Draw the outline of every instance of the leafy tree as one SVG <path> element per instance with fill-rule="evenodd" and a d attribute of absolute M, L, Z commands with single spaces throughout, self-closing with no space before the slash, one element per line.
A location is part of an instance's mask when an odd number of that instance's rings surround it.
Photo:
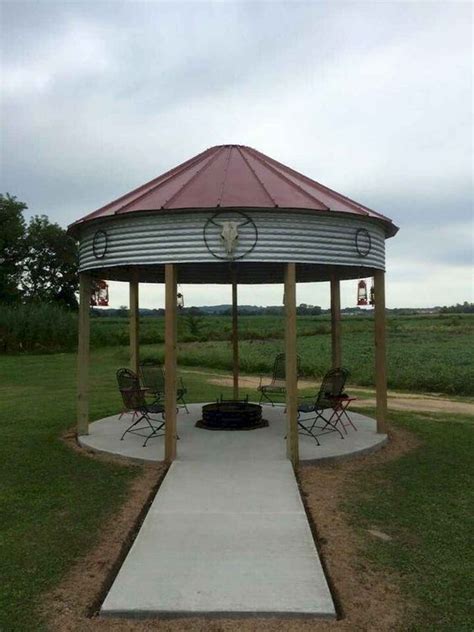
<path fill-rule="evenodd" d="M 76 242 L 73 238 L 67 235 L 65 230 L 55 223 L 51 223 L 45 215 L 35 216 L 31 219 L 27 229 L 26 244 L 27 251 L 23 263 L 22 290 L 24 298 L 28 301 L 61 303 L 68 307 L 77 308 L 76 292 L 78 285 L 78 255 Z"/>
<path fill-rule="evenodd" d="M 185 317 L 187 326 L 189 330 L 189 332 L 192 336 L 199 337 L 201 334 L 203 323 L 202 314 L 200 310 L 195 307 L 191 307 L 187 312 Z"/>
<path fill-rule="evenodd" d="M 322 311 L 320 306 L 306 305 L 308 304 L 302 303 L 296 308 L 297 315 L 313 315 L 317 316 L 321 314 Z"/>
<path fill-rule="evenodd" d="M 464 300 L 463 304 L 458 303 L 452 306 L 445 306 L 440 309 L 441 313 L 474 313 L 474 304 Z"/>
<path fill-rule="evenodd" d="M 125 305 L 121 305 L 119 309 L 117 310 L 116 314 L 119 318 L 120 317 L 124 318 L 129 316 L 129 308 Z"/>
<path fill-rule="evenodd" d="M 19 289 L 22 268 L 21 264 L 25 251 L 25 221 L 23 217 L 23 212 L 28 206 L 7 193 L 6 195 L 0 194 L 0 302 L 7 303 L 18 301 L 20 296 Z"/>

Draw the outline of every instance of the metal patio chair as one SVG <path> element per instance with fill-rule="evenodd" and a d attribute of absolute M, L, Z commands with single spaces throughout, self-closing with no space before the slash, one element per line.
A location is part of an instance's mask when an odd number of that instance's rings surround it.
<path fill-rule="evenodd" d="M 319 390 L 315 397 L 309 397 L 301 398 L 298 403 L 298 421 L 299 433 L 303 435 L 312 437 L 319 447 L 318 436 L 333 432 L 338 432 L 342 440 L 343 435 L 337 426 L 339 420 L 338 403 L 343 396 L 344 386 L 350 374 L 348 370 L 343 368 L 336 368 L 327 372 L 323 379 Z M 300 415 L 314 413 L 311 417 L 302 419 Z"/>
<path fill-rule="evenodd" d="M 154 403 L 158 404 L 160 402 L 164 399 L 165 387 L 165 374 L 162 365 L 156 360 L 151 359 L 149 360 L 145 360 L 139 364 L 139 374 L 142 385 L 146 390 L 150 391 L 155 398 Z M 179 378 L 179 384 L 177 388 L 176 397 L 178 403 L 179 401 L 189 415 L 189 411 L 185 399 L 187 391 L 182 378 Z"/>
<path fill-rule="evenodd" d="M 135 373 L 127 369 L 119 369 L 116 374 L 119 390 L 130 388 L 133 388 L 135 385 L 136 377 Z M 123 415 L 128 414 L 132 414 L 132 420 L 133 422 L 139 413 L 133 408 L 128 408 L 122 397 L 122 410 L 119 416 L 119 421 Z"/>
<path fill-rule="evenodd" d="M 286 380 L 285 378 L 286 372 L 285 353 L 279 353 L 275 358 L 272 373 L 271 381 L 267 384 L 262 384 L 262 377 L 260 377 L 260 383 L 257 389 L 260 393 L 260 397 L 259 404 L 261 404 L 263 399 L 266 399 L 273 406 L 275 405 L 274 398 L 279 395 L 286 395 Z M 301 368 L 301 360 L 299 356 L 297 356 L 297 378 L 301 377 L 302 373 Z"/>
<path fill-rule="evenodd" d="M 146 402 L 145 391 L 140 385 L 138 376 L 129 369 L 123 368 L 118 370 L 116 375 L 119 388 L 122 398 L 123 404 L 127 411 L 133 411 L 132 424 L 126 429 L 121 438 L 122 441 L 127 433 L 131 433 L 146 438 L 142 446 L 145 447 L 149 439 L 164 435 L 164 431 L 160 432 L 165 425 L 164 414 L 164 406 L 156 402 L 149 404 Z M 151 415 L 161 415 L 161 420 L 153 419 Z M 139 424 L 143 422 L 141 426 Z"/>

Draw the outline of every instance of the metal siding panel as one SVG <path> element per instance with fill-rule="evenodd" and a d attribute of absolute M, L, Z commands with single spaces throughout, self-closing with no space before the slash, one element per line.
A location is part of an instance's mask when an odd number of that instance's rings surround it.
<path fill-rule="evenodd" d="M 293 261 L 306 264 L 351 266 L 384 269 L 385 259 L 385 236 L 383 227 L 367 218 L 354 216 L 343 217 L 339 215 L 319 217 L 315 214 L 278 211 L 264 213 L 256 211 L 248 213 L 256 224 L 259 236 L 255 249 L 239 262 L 282 262 Z M 100 223 L 85 228 L 79 247 L 81 271 L 118 266 L 139 265 L 160 265 L 166 263 L 217 263 L 223 260 L 214 258 L 206 248 L 203 236 L 204 225 L 212 213 L 193 213 L 166 215 L 160 213 L 137 217 L 124 216 L 107 219 Z M 358 254 L 355 245 L 355 235 L 358 228 L 368 229 L 373 244 L 370 252 L 365 258 Z M 96 259 L 93 253 L 93 238 L 96 230 L 106 230 L 108 237 L 108 248 L 104 259 Z M 237 253 L 252 244 L 252 239 L 241 234 Z M 217 252 L 221 247 L 220 238 L 211 236 L 207 241 Z"/>

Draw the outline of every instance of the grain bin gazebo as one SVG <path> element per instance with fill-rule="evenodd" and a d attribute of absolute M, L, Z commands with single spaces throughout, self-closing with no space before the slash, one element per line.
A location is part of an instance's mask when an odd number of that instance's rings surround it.
<path fill-rule="evenodd" d="M 294 465 L 298 462 L 296 346 L 296 282 L 330 281 L 331 292 L 332 365 L 341 366 L 340 304 L 340 280 L 373 276 L 375 291 L 375 365 L 378 433 L 386 430 L 385 298 L 384 270 L 385 264 L 385 239 L 394 236 L 398 229 L 391 220 L 328 188 L 249 147 L 237 145 L 222 145 L 211 148 L 72 224 L 68 231 L 79 240 L 80 300 L 79 325 L 77 435 L 88 434 L 89 305 L 92 279 L 129 281 L 131 369 L 137 370 L 139 359 L 139 282 L 165 283 L 165 370 L 166 374 L 165 409 L 166 424 L 165 461 L 172 461 L 176 456 L 176 306 L 177 282 L 195 284 L 232 283 L 233 321 L 234 397 L 238 394 L 237 284 L 284 283 L 286 324 L 285 332 L 288 430 L 287 453 Z"/>

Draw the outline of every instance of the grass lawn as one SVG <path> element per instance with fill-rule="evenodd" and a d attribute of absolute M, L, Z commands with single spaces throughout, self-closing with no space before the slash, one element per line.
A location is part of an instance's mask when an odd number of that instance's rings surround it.
<path fill-rule="evenodd" d="M 67 570 L 76 558 L 95 541 L 102 521 L 120 505 L 130 481 L 138 469 L 107 464 L 80 456 L 58 440 L 59 435 L 72 424 L 74 417 L 74 359 L 72 355 L 53 356 L 0 357 L 0 413 L 2 440 L 0 446 L 0 585 L 0 630 L 41 630 L 33 607 L 43 591 L 47 591 Z M 111 409 L 95 395 L 94 413 L 99 414 Z"/>
<path fill-rule="evenodd" d="M 472 535 L 474 498 L 474 419 L 470 417 L 424 414 L 399 413 L 392 415 L 391 422 L 414 432 L 422 441 L 422 446 L 413 452 L 371 471 L 369 476 L 364 472 L 358 473 L 345 508 L 351 513 L 354 526 L 364 531 L 374 526 L 392 537 L 391 541 L 378 540 L 369 536 L 365 555 L 378 566 L 391 568 L 399 575 L 402 588 L 409 602 L 414 600 L 415 610 L 409 616 L 406 630 L 469 631 L 474 629 L 472 590 L 472 574 L 474 566 L 474 551 Z"/>
<path fill-rule="evenodd" d="M 131 480 L 140 470 L 140 466 L 124 466 L 93 460 L 73 451 L 59 440 L 60 433 L 73 426 L 75 414 L 75 356 L 71 354 L 0 356 L 0 419 L 2 435 L 0 446 L 0 584 L 0 631 L 41 630 L 35 608 L 44 593 L 57 583 L 74 561 L 96 543 L 102 522 L 120 506 Z M 472 420 L 457 418 L 443 422 L 435 415 L 396 413 L 392 421 L 418 433 L 424 443 L 416 451 L 365 476 L 356 476 L 353 490 L 348 490 L 346 509 L 359 530 L 373 524 L 395 538 L 388 543 L 368 540 L 365 555 L 378 565 L 399 571 L 402 588 L 416 599 L 417 607 L 413 630 L 466 630 L 474 627 L 468 612 L 468 543 L 472 533 Z M 115 370 L 127 362 L 122 348 L 106 348 L 92 353 L 91 418 L 99 418 L 116 412 L 120 406 L 115 383 Z M 198 374 L 186 373 L 190 401 L 204 401 L 232 391 L 228 388 L 206 384 Z"/>
<path fill-rule="evenodd" d="M 139 472 L 139 466 L 124 466 L 106 463 L 81 456 L 58 440 L 60 434 L 75 424 L 76 359 L 74 354 L 0 356 L 0 426 L 2 437 L 0 447 L 0 630 L 40 630 L 34 606 L 41 594 L 55 584 L 79 555 L 96 541 L 102 521 L 119 507 L 131 479 Z M 110 348 L 92 353 L 91 419 L 95 419 L 115 413 L 120 407 L 115 378 L 115 368 L 125 365 L 121 358 L 123 350 Z M 189 375 L 186 380 L 193 401 L 202 401 L 223 393 L 230 395 L 231 389 L 202 385 L 199 376 Z"/>

